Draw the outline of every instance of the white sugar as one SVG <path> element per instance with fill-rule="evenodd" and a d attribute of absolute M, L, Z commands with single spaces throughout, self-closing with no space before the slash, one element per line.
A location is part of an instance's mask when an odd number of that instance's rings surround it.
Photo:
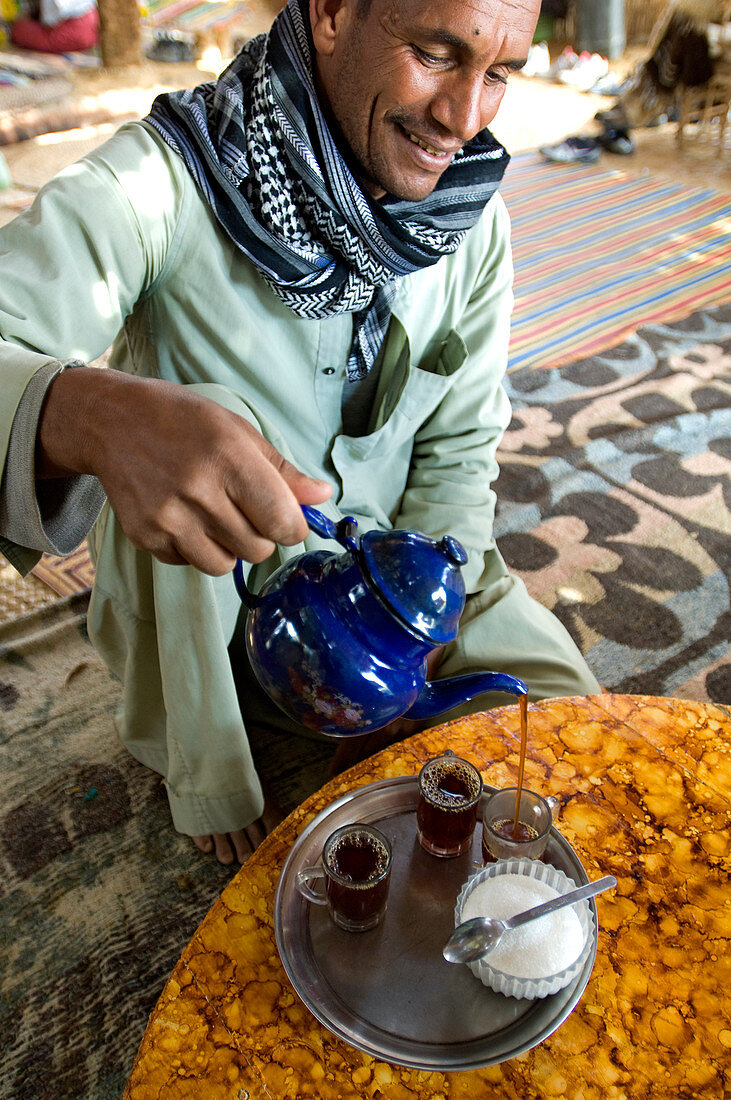
<path fill-rule="evenodd" d="M 537 979 L 550 976 L 567 968 L 579 957 L 585 941 L 580 920 L 571 905 L 560 910 L 505 932 L 498 946 L 483 959 L 494 969 L 515 977 Z M 465 901 L 461 917 L 462 921 L 481 916 L 504 919 L 558 896 L 559 892 L 545 883 L 524 875 L 505 874 L 486 879 L 475 887 Z"/>

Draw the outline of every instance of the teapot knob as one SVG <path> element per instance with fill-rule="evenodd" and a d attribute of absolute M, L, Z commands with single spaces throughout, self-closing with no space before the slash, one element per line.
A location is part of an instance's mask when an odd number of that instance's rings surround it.
<path fill-rule="evenodd" d="M 453 564 L 460 566 L 464 565 L 467 561 L 467 554 L 463 546 L 457 539 L 449 535 L 445 535 L 438 544 L 439 547 Z"/>

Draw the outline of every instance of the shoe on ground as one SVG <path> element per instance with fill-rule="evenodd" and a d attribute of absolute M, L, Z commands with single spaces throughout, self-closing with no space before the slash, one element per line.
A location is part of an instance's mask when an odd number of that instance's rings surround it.
<path fill-rule="evenodd" d="M 195 41 L 193 37 L 184 33 L 175 31 L 159 31 L 155 33 L 153 41 L 146 51 L 146 55 L 149 59 L 159 62 L 181 63 L 194 61 L 196 57 Z"/>
<path fill-rule="evenodd" d="M 562 53 L 550 67 L 548 75 L 555 80 L 558 80 L 561 73 L 570 70 L 577 64 L 579 57 L 571 47 L 566 47 Z"/>
<path fill-rule="evenodd" d="M 597 80 L 596 83 L 588 90 L 593 94 L 611 97 L 616 97 L 620 94 L 623 85 L 619 82 L 614 74 L 608 72 Z"/>
<path fill-rule="evenodd" d="M 619 155 L 630 155 L 635 152 L 636 147 L 634 141 L 626 130 L 607 128 L 596 139 L 602 147 L 602 148 L 611 153 Z"/>
<path fill-rule="evenodd" d="M 548 76 L 551 68 L 551 62 L 549 48 L 547 42 L 541 42 L 530 46 L 526 63 L 521 71 L 524 76 L 540 76 L 544 77 Z"/>
<path fill-rule="evenodd" d="M 626 130 L 628 127 L 628 121 L 620 104 L 616 104 L 607 110 L 601 110 L 596 112 L 594 119 L 602 125 L 607 130 L 611 129 L 616 130 Z"/>
<path fill-rule="evenodd" d="M 553 145 L 540 147 L 540 153 L 549 160 L 558 163 L 596 163 L 600 158 L 601 148 L 596 139 L 577 136 L 567 138 L 560 142 Z"/>
<path fill-rule="evenodd" d="M 558 77 L 559 81 L 574 88 L 579 91 L 587 92 L 602 78 L 608 74 L 609 66 L 608 61 L 597 53 L 591 53 L 584 51 L 579 56 L 574 65 L 559 72 Z"/>

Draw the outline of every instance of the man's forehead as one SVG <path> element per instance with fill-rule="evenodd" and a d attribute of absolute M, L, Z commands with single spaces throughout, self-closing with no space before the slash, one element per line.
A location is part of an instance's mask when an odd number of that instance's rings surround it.
<path fill-rule="evenodd" d="M 448 28 L 453 25 L 459 25 L 463 32 L 479 36 L 487 26 L 509 28 L 513 26 L 522 28 L 534 26 L 540 12 L 541 0 L 371 0 L 371 11 L 397 26 L 424 26 Z"/>
<path fill-rule="evenodd" d="M 522 21 L 528 18 L 535 18 L 540 12 L 542 0 L 370 0 L 367 6 L 389 14 L 396 19 L 411 18 L 430 18 L 453 15 L 463 18 L 473 14 L 478 21 L 486 17 L 501 21 Z"/>

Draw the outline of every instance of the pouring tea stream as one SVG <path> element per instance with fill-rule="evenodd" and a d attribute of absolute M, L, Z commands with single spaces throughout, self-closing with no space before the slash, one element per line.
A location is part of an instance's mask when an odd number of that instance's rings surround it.
<path fill-rule="evenodd" d="M 251 592 L 245 583 L 243 562 L 238 560 L 234 569 L 235 585 L 248 611 L 245 633 L 247 654 L 258 682 L 283 712 L 306 727 L 335 738 L 377 731 L 397 718 L 430 719 L 489 690 L 520 696 L 528 694 L 525 682 L 500 672 L 478 672 L 427 682 L 425 660 L 431 651 L 456 639 L 466 596 L 461 569 L 468 559 L 461 542 L 447 534 L 438 541 L 416 531 L 402 530 L 358 532 L 356 520 L 348 516 L 335 523 L 311 506 L 301 506 L 310 530 L 339 544 L 343 551 L 309 551 L 287 561 L 265 581 L 258 595 Z"/>

